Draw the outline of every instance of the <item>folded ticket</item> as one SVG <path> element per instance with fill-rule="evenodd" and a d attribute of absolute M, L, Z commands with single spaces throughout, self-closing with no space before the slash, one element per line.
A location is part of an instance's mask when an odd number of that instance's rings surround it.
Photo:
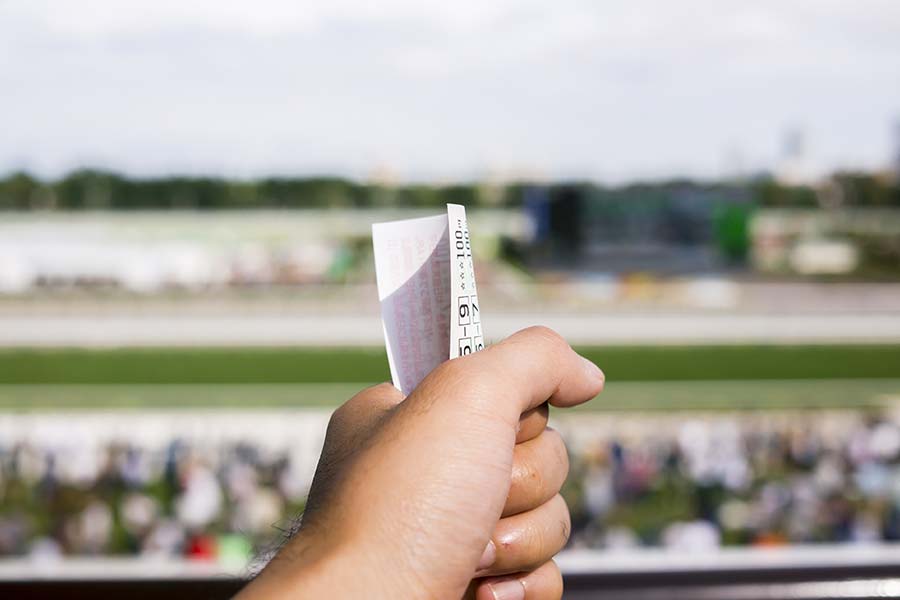
<path fill-rule="evenodd" d="M 374 224 L 372 230 L 377 283 L 388 358 L 393 384 L 407 396 L 430 371 L 444 361 L 480 350 L 484 347 L 469 234 L 464 206 L 448 203 L 446 215 Z"/>

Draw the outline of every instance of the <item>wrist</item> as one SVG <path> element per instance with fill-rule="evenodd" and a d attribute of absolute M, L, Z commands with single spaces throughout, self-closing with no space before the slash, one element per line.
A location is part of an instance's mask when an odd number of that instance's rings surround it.
<path fill-rule="evenodd" d="M 381 599 L 433 597 L 420 582 L 409 581 L 408 565 L 401 565 L 387 544 L 374 544 L 360 540 L 343 539 L 340 531 L 324 532 L 301 528 L 278 553 L 254 581 L 241 593 L 241 600 L 251 600 L 255 598 L 320 598 L 349 599 L 364 598 Z"/>
<path fill-rule="evenodd" d="M 312 597 L 325 597 L 339 599 L 352 599 L 363 598 L 392 600 L 403 598 L 414 600 L 438 597 L 424 586 L 428 580 L 418 580 L 415 565 L 410 565 L 405 553 L 394 547 L 395 540 L 380 542 L 370 539 L 355 539 L 335 544 L 321 555 L 319 559 L 306 565 L 306 574 L 321 594 Z"/>

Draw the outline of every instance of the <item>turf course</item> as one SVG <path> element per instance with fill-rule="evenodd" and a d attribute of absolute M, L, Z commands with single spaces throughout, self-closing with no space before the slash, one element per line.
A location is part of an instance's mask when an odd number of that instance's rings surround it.
<path fill-rule="evenodd" d="M 384 350 L 317 348 L 153 348 L 103 349 L 0 349 L 0 384 L 165 384 L 188 383 L 359 383 L 387 380 L 389 376 Z M 610 381 L 687 381 L 789 379 L 851 379 L 900 378 L 900 345 L 794 346 L 725 346 L 653 346 L 578 348 L 580 352 L 601 365 Z"/>
<path fill-rule="evenodd" d="M 0 349 L 0 410 L 44 410 L 90 408 L 138 408 L 211 407 L 232 408 L 293 407 L 334 407 L 365 385 L 389 378 L 386 358 L 382 350 L 287 348 L 134 348 L 123 349 Z M 607 373 L 608 385 L 604 395 L 583 410 L 659 410 L 877 407 L 900 399 L 900 346 L 670 346 L 579 348 L 582 353 L 599 363 Z"/>
<path fill-rule="evenodd" d="M 900 378 L 894 379 L 788 380 L 610 382 L 601 397 L 575 410 L 608 411 L 653 411 L 875 408 L 900 402 Z M 233 409 L 290 408 L 333 408 L 351 396 L 366 384 L 300 384 L 22 384 L 0 385 L 0 411 L 103 409 L 146 409 L 209 408 Z"/>

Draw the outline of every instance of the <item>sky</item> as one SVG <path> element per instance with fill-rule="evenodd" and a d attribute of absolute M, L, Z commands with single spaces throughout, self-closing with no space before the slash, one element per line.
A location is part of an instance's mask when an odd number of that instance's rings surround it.
<path fill-rule="evenodd" d="M 803 168 L 813 174 L 834 170 L 887 168 L 900 142 L 900 3 L 895 0 L 552 0 L 378 0 L 253 0 L 0 0 L 0 173 L 22 168 L 50 178 L 82 166 L 104 167 L 140 176 L 174 173 L 237 176 L 335 174 L 359 178 L 441 181 L 524 176 L 545 179 L 584 178 L 612 183 L 679 176 L 713 178 L 781 168 L 785 138 L 801 139 Z"/>

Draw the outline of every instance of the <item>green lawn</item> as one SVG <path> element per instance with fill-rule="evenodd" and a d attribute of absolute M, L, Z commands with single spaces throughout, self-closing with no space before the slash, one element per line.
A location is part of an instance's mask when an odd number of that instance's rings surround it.
<path fill-rule="evenodd" d="M 692 381 L 611 382 L 603 394 L 579 410 L 631 411 L 644 410 L 712 410 L 733 409 L 748 410 L 771 409 L 861 408 L 882 406 L 887 403 L 900 401 L 900 378 L 892 379 Z M 22 384 L 0 385 L 0 410 L 45 410 L 99 408 L 196 408 L 209 407 L 239 409 L 275 407 L 335 407 L 366 384 L 308 384 Z"/>
<path fill-rule="evenodd" d="M 0 349 L 0 384 L 65 384 L 284 383 L 337 383 L 381 381 L 389 378 L 386 356 L 382 350 L 365 349 L 295 348 L 141 348 L 137 349 Z M 637 381 L 803 379 L 847 379 L 900 378 L 900 345 L 804 346 L 727 346 L 652 346 L 585 348 L 578 349 L 602 367 L 611 382 Z"/>
<path fill-rule="evenodd" d="M 366 385 L 389 378 L 384 352 L 365 349 L 229 348 L 152 348 L 148 349 L 0 349 L 0 410 L 83 408 L 214 407 L 242 408 L 335 406 Z M 900 346 L 725 346 L 685 347 L 645 347 L 580 348 L 607 371 L 607 390 L 584 410 L 669 410 L 873 407 L 900 400 Z"/>

